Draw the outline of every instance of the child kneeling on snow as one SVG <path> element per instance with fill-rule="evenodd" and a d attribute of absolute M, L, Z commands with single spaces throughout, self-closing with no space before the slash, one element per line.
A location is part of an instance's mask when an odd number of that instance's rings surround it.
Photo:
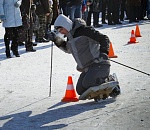
<path fill-rule="evenodd" d="M 77 83 L 76 88 L 77 93 L 80 95 L 84 92 L 89 88 L 93 86 L 96 86 L 106 82 L 106 79 L 109 79 L 110 67 L 110 62 L 108 58 L 109 46 L 110 42 L 109 37 L 105 35 L 100 33 L 100 32 L 95 30 L 94 28 L 90 26 L 86 26 L 86 22 L 82 19 L 81 18 L 77 18 L 72 21 L 67 17 L 62 14 L 60 14 L 57 18 L 54 24 L 54 28 L 59 32 L 67 37 L 67 41 L 66 41 L 62 38 L 61 38 L 54 33 L 52 32 L 49 37 L 50 37 L 50 40 L 54 42 L 56 46 L 62 50 L 67 53 L 71 53 L 73 56 L 77 64 L 77 70 L 81 72 L 80 76 Z M 113 90 L 113 95 L 117 95 L 120 94 L 120 89 L 116 88 L 114 92 Z"/>

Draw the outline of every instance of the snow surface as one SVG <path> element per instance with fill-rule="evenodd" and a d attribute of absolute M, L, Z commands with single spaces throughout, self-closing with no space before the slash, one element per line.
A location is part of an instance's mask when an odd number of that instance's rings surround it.
<path fill-rule="evenodd" d="M 134 130 L 150 130 L 150 76 L 118 64 L 111 61 L 111 73 L 116 73 L 119 81 L 122 93 L 116 100 L 110 98 L 101 102 L 97 103 L 92 100 L 86 100 L 75 102 L 71 102 L 65 103 L 60 101 L 65 95 L 67 84 L 68 76 L 72 76 L 74 87 L 76 86 L 76 83 L 80 73 L 76 69 L 76 64 L 72 56 L 61 51 L 55 46 L 53 46 L 52 73 L 51 94 L 49 98 L 50 86 L 51 58 L 52 44 L 51 42 L 47 43 L 39 43 L 35 48 L 37 52 L 26 52 L 24 46 L 19 46 L 19 52 L 21 57 L 15 57 L 8 59 L 5 56 L 5 50 L 3 38 L 4 30 L 0 22 L 0 130 L 51 130 L 55 129 L 64 130 Z M 135 30 L 136 25 L 137 23 L 128 24 L 128 21 L 124 21 L 122 25 L 117 25 L 111 26 L 105 25 L 97 30 L 108 35 L 112 43 L 114 51 L 114 53 L 119 57 L 111 59 L 144 72 L 150 75 L 150 21 L 146 20 L 138 23 L 142 37 L 136 38 L 139 43 L 133 44 L 127 44 L 131 35 L 131 30 Z"/>

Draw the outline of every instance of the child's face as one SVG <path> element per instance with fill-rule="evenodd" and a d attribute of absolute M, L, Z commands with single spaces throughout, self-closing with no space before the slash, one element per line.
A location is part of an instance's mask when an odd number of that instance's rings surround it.
<path fill-rule="evenodd" d="M 62 34 L 67 35 L 68 33 L 68 32 L 65 28 L 61 27 L 63 28 L 59 28 L 58 31 L 59 32 Z"/>

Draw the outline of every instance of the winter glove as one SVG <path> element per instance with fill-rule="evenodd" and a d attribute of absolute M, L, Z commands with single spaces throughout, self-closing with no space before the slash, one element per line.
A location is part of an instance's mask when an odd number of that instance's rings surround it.
<path fill-rule="evenodd" d="M 100 48 L 100 53 L 104 53 L 108 55 L 109 51 L 108 49 L 104 48 Z"/>
<path fill-rule="evenodd" d="M 66 47 L 66 41 L 62 38 L 58 36 L 53 32 L 52 31 L 49 35 L 49 40 L 54 42 L 54 44 L 58 47 Z"/>
<path fill-rule="evenodd" d="M 21 3 L 21 1 L 19 0 L 13 5 L 17 8 L 20 7 Z"/>
<path fill-rule="evenodd" d="M 56 34 L 53 32 L 52 31 L 49 35 L 49 40 L 54 42 L 56 37 Z"/>
<path fill-rule="evenodd" d="M 107 60 L 108 60 L 108 55 L 106 53 L 102 53 L 101 51 L 100 56 L 100 61 Z"/>
<path fill-rule="evenodd" d="M 37 5 L 33 4 L 31 6 L 31 11 L 35 11 L 36 10 L 36 6 Z"/>
<path fill-rule="evenodd" d="M 5 21 L 6 20 L 5 15 L 0 15 L 0 19 L 1 21 Z"/>
<path fill-rule="evenodd" d="M 76 69 L 80 72 L 83 72 L 84 71 L 83 67 L 82 69 L 77 65 Z"/>

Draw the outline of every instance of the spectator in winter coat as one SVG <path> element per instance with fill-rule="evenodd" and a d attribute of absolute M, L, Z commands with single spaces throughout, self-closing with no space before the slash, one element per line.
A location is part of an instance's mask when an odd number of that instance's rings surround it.
<path fill-rule="evenodd" d="M 108 19 L 108 25 L 122 24 L 119 19 L 119 14 L 120 0 L 110 0 L 106 1 L 107 3 L 107 7 L 108 7 L 107 11 Z"/>
<path fill-rule="evenodd" d="M 84 92 L 89 88 L 93 86 L 99 85 L 105 82 L 105 79 L 109 77 L 110 69 L 110 63 L 108 59 L 109 46 L 110 42 L 109 38 L 106 35 L 102 34 L 94 29 L 93 27 L 88 26 L 87 27 L 85 22 L 83 19 L 77 18 L 72 22 L 69 18 L 61 14 L 57 18 L 54 24 L 54 28 L 60 32 L 60 33 L 65 35 L 68 39 L 67 41 L 64 40 L 52 33 L 50 39 L 54 42 L 56 46 L 65 52 L 68 53 L 72 54 L 77 64 L 77 70 L 83 73 L 81 73 L 76 86 L 77 93 L 80 95 Z"/>
<path fill-rule="evenodd" d="M 141 0 L 141 4 L 139 13 L 138 20 L 146 20 L 144 17 L 147 15 L 145 14 L 149 11 L 147 11 L 148 7 L 147 4 L 148 6 L 148 0 Z"/>
<path fill-rule="evenodd" d="M 108 0 L 102 0 L 102 24 L 107 24 L 106 20 L 105 22 L 106 18 L 106 11 L 108 7 L 107 4 Z"/>
<path fill-rule="evenodd" d="M 25 33 L 22 33 L 22 35 L 25 35 L 25 40 L 24 38 L 25 42 L 25 47 L 27 52 L 34 52 L 37 50 L 33 49 L 33 46 L 37 45 L 33 43 L 32 40 L 33 35 L 32 24 L 33 19 L 32 14 L 31 7 L 32 7 L 34 6 L 32 2 L 30 1 L 32 0 L 22 0 L 22 3 L 20 8 L 21 10 L 22 18 L 23 20 L 21 21 L 25 22 L 27 21 L 23 21 L 27 19 L 27 16 L 30 20 L 30 25 L 29 29 L 27 29 L 23 26 L 22 25 L 21 31 Z"/>
<path fill-rule="evenodd" d="M 0 0 L 0 19 L 1 19 L 3 23 L 3 27 L 5 28 L 4 40 L 6 49 L 5 52 L 6 52 L 6 56 L 7 58 L 11 58 L 10 49 L 9 44 L 10 46 L 10 40 L 12 40 L 11 49 L 13 53 L 16 57 L 20 57 L 19 53 L 18 52 L 18 29 L 22 24 L 22 19 L 20 10 L 19 6 L 21 5 L 21 0 Z"/>
<path fill-rule="evenodd" d="M 67 5 L 69 1 L 70 0 L 59 0 L 60 10 L 61 8 L 63 12 L 62 13 L 66 16 L 68 17 L 69 12 L 68 7 L 68 5 Z"/>
<path fill-rule="evenodd" d="M 127 11 L 129 16 L 129 23 L 136 22 L 140 22 L 138 20 L 138 16 L 139 16 L 141 4 L 141 0 L 126 0 Z"/>
<path fill-rule="evenodd" d="M 87 22 L 88 13 L 90 8 L 89 7 L 92 3 L 93 0 L 83 0 L 82 5 L 82 19 L 83 19 Z"/>
<path fill-rule="evenodd" d="M 102 4 L 100 0 L 93 0 L 92 4 L 89 6 L 89 10 L 87 20 L 87 25 L 90 26 L 91 26 L 91 21 L 92 15 L 93 13 L 93 26 L 96 28 L 104 26 L 100 24 L 99 23 L 99 14 L 101 10 L 101 4 Z"/>
<path fill-rule="evenodd" d="M 52 0 L 53 2 L 52 11 L 53 9 L 53 18 L 51 24 L 52 26 L 54 23 L 54 22 L 58 16 L 60 12 L 59 7 L 59 1 L 57 0 Z"/>
<path fill-rule="evenodd" d="M 114 24 L 122 24 L 120 21 L 119 15 L 120 13 L 120 4 L 121 6 L 120 0 L 112 0 L 113 4 L 113 8 L 112 6 L 113 10 L 113 13 L 112 13 Z"/>
<path fill-rule="evenodd" d="M 69 0 L 68 4 L 67 4 L 69 8 L 69 17 L 72 21 L 74 18 L 82 18 L 82 0 Z"/>
<path fill-rule="evenodd" d="M 52 7 L 53 5 L 53 1 L 51 0 L 49 0 L 49 5 L 50 9 L 49 7 L 50 11 L 50 13 L 47 17 L 46 15 L 46 26 L 45 35 L 45 39 L 48 39 L 48 36 L 51 31 L 51 27 L 53 16 L 53 11 Z"/>
<path fill-rule="evenodd" d="M 46 23 L 46 18 L 49 14 L 50 16 L 50 13 L 49 0 L 33 0 L 33 2 L 36 6 L 36 14 L 38 15 L 40 26 L 39 30 L 36 31 L 36 36 L 35 41 L 40 43 L 43 42 L 49 42 L 48 40 L 43 37 L 45 37 Z"/>

